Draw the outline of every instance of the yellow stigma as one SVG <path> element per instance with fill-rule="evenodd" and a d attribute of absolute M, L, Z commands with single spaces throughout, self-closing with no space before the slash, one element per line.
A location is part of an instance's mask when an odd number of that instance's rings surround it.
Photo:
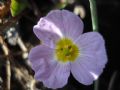
<path fill-rule="evenodd" d="M 64 39 L 60 39 L 56 44 L 55 51 L 55 57 L 56 57 L 58 61 L 65 62 L 71 61 L 75 61 L 76 59 L 79 55 L 79 50 L 78 46 L 74 44 L 71 40 L 67 38 L 62 38 Z"/>

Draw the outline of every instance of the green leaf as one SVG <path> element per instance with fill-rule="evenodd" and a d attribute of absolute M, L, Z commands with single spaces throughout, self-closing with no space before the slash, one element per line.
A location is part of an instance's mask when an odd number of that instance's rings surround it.
<path fill-rule="evenodd" d="M 65 8 L 67 4 L 68 3 L 58 3 L 56 7 L 56 8 L 61 9 Z"/>
<path fill-rule="evenodd" d="M 68 3 L 68 0 L 61 0 L 60 2 L 60 0 L 56 3 L 54 4 L 56 4 L 55 7 L 55 8 L 60 9 L 62 9 L 66 7 Z"/>
<path fill-rule="evenodd" d="M 26 8 L 27 4 L 27 0 L 11 0 L 10 10 L 13 17 L 18 15 L 19 14 Z"/>

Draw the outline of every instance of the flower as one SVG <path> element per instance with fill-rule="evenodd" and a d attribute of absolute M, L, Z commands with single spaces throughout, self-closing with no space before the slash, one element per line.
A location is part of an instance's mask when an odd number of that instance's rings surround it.
<path fill-rule="evenodd" d="M 60 88 L 66 85 L 71 72 L 77 81 L 85 85 L 89 85 L 93 83 L 94 79 L 95 81 L 103 71 L 103 67 L 104 68 L 107 61 L 107 57 L 103 37 L 97 32 L 90 32 L 82 34 L 83 30 L 83 23 L 81 19 L 77 16 L 71 12 L 66 10 L 53 10 L 46 16 L 41 18 L 40 21 L 38 21 L 37 25 L 34 26 L 33 30 L 36 36 L 42 41 L 42 45 L 39 45 L 31 49 L 30 53 L 29 54 L 29 59 L 31 63 L 32 67 L 32 68 L 35 72 L 35 79 L 39 81 L 42 81 L 45 86 L 49 88 L 54 88 L 52 89 Z"/>

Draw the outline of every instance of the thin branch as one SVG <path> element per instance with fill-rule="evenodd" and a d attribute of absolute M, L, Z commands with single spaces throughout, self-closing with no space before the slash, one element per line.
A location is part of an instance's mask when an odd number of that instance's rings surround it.
<path fill-rule="evenodd" d="M 11 68 L 9 58 L 8 59 L 9 52 L 8 48 L 4 42 L 3 38 L 0 36 L 0 43 L 4 53 L 7 57 L 6 62 L 6 78 L 7 76 L 6 81 L 6 90 L 10 90 L 11 86 L 10 87 L 11 83 Z"/>
<path fill-rule="evenodd" d="M 94 0 L 89 0 L 90 5 L 90 9 L 92 22 L 92 27 L 93 31 L 98 31 L 99 27 L 98 29 L 98 21 L 97 12 L 96 1 Z M 94 86 L 94 90 L 99 90 L 99 79 L 95 81 Z"/>

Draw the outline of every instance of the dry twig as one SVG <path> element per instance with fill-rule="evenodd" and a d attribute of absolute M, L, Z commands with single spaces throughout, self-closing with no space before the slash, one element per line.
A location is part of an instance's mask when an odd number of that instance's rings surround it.
<path fill-rule="evenodd" d="M 10 84 L 11 80 L 11 68 L 9 58 L 8 59 L 9 51 L 7 45 L 5 44 L 3 39 L 1 35 L 0 38 L 0 42 L 2 49 L 4 53 L 7 57 L 6 62 L 6 77 L 7 75 L 6 82 L 6 90 L 10 90 L 10 86 L 11 82 Z"/>

